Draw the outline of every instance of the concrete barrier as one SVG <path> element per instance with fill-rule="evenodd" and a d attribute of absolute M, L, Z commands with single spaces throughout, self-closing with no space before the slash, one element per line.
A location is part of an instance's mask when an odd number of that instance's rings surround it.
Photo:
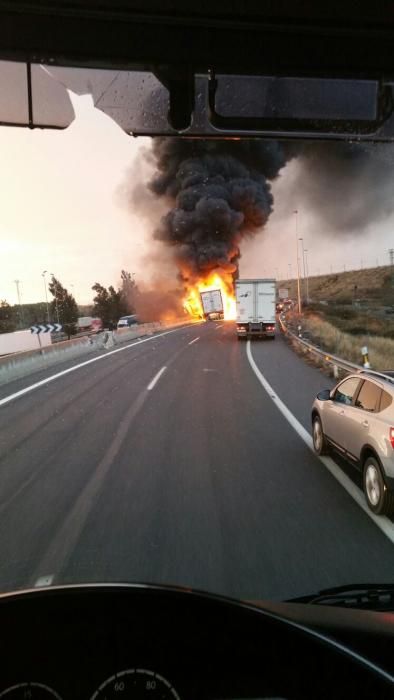
<path fill-rule="evenodd" d="M 5 384 L 15 379 L 23 377 L 39 370 L 44 369 L 60 362 L 92 352 L 94 346 L 89 337 L 83 337 L 76 339 L 62 342 L 39 349 L 19 353 L 0 358 L 0 385 Z"/>
<path fill-rule="evenodd" d="M 158 331 L 189 324 L 191 322 L 183 320 L 164 323 L 152 323 L 144 324 L 111 332 L 107 331 L 93 335 L 81 337 L 67 341 L 63 341 L 40 349 L 0 357 L 0 386 L 17 379 L 24 377 L 51 366 L 71 359 L 94 353 L 106 351 L 118 345 L 140 337 L 151 335 Z"/>

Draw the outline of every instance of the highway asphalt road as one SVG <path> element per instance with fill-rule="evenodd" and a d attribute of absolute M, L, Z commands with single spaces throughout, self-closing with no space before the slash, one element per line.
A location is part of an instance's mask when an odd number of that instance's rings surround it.
<path fill-rule="evenodd" d="M 189 586 L 250 599 L 283 599 L 350 582 L 394 581 L 393 544 L 304 444 L 256 378 L 248 360 L 245 342 L 237 342 L 233 323 L 206 323 L 155 336 L 81 367 L 0 406 L 0 590 L 51 583 L 101 581 L 145 581 Z M 276 340 L 251 343 L 254 360 L 279 397 L 308 431 L 311 401 L 318 390 L 332 384 L 318 370 L 304 363 L 279 336 Z M 1 387 L 0 399 L 62 370 L 58 367 Z"/>

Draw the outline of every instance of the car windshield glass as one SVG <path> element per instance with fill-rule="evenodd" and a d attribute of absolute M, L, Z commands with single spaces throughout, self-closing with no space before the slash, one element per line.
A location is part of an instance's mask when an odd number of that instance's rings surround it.
<path fill-rule="evenodd" d="M 191 97 L 175 79 L 179 113 L 170 99 L 166 69 L 139 73 L 140 92 L 129 91 L 128 69 L 51 65 L 48 60 L 32 69 L 31 84 L 37 102 L 19 107 L 18 76 L 29 85 L 20 64 L 0 68 L 1 105 L 15 126 L 0 126 L 1 235 L 0 322 L 0 591 L 66 583 L 122 581 L 172 584 L 253 600 L 285 600 L 337 585 L 394 582 L 394 427 L 393 383 L 377 378 L 385 389 L 384 396 L 366 371 L 394 369 L 394 145 L 390 143 L 324 139 L 285 138 L 287 95 L 298 105 L 305 83 L 272 77 L 258 84 L 207 72 L 196 77 L 194 129 L 169 127 Z M 338 83 L 341 98 L 330 107 L 327 129 L 345 105 L 353 121 L 373 118 L 362 100 L 376 97 L 376 81 L 366 81 L 361 93 L 348 92 Z M 232 131 L 231 139 L 218 137 L 249 95 L 245 119 L 269 119 L 278 132 L 268 138 Z M 318 90 L 321 100 L 315 104 L 311 85 L 302 106 L 319 125 L 330 91 Z M 55 115 L 62 129 L 22 129 L 31 109 L 44 127 Z M 155 136 L 132 136 L 134 102 L 139 108 L 138 128 L 156 129 Z M 211 131 L 196 138 L 202 113 Z M 58 99 L 49 103 L 44 97 L 49 83 Z M 367 469 L 373 473 L 373 490 L 367 488 Z M 373 415 L 352 408 L 362 381 L 357 406 Z M 295 110 L 295 121 L 306 116 Z"/>

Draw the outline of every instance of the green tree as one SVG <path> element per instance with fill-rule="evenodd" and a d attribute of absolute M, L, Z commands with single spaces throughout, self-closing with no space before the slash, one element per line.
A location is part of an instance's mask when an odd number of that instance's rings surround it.
<path fill-rule="evenodd" d="M 121 291 L 124 303 L 127 309 L 127 313 L 132 314 L 136 313 L 136 298 L 138 295 L 138 288 L 133 278 L 132 274 L 122 269 L 121 274 Z"/>
<path fill-rule="evenodd" d="M 4 333 L 11 332 L 15 330 L 17 326 L 17 322 L 15 316 L 14 310 L 8 303 L 6 300 L 0 300 L 0 333 Z"/>
<path fill-rule="evenodd" d="M 77 329 L 76 323 L 78 318 L 78 307 L 75 299 L 61 283 L 53 276 L 49 285 L 49 290 L 54 299 L 51 303 L 51 319 L 61 324 L 64 332 L 68 335 L 69 338 L 76 333 Z"/>
<path fill-rule="evenodd" d="M 96 295 L 93 299 L 93 315 L 101 319 L 104 327 L 108 327 L 110 318 L 110 306 L 109 295 L 108 290 L 99 283 L 95 283 L 92 287 L 92 290 L 96 292 Z"/>
<path fill-rule="evenodd" d="M 101 319 L 104 327 L 110 328 L 116 325 L 120 317 L 126 315 L 128 312 L 128 307 L 121 289 L 116 290 L 112 285 L 108 287 L 108 289 L 99 283 L 95 283 L 91 289 L 97 293 L 93 300 L 94 304 L 93 310 L 93 314 Z"/>

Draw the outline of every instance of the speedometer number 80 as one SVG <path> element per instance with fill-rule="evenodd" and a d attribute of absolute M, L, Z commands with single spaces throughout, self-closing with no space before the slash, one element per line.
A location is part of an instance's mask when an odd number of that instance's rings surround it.
<path fill-rule="evenodd" d="M 156 697 L 160 700 L 180 700 L 178 694 L 169 682 L 162 676 L 150 670 L 142 669 L 130 669 L 117 673 L 104 681 L 91 698 L 91 700 L 110 700 L 117 697 L 119 693 L 123 693 L 125 698 L 135 698 L 139 700 L 144 697 L 148 697 L 152 700 Z"/>

